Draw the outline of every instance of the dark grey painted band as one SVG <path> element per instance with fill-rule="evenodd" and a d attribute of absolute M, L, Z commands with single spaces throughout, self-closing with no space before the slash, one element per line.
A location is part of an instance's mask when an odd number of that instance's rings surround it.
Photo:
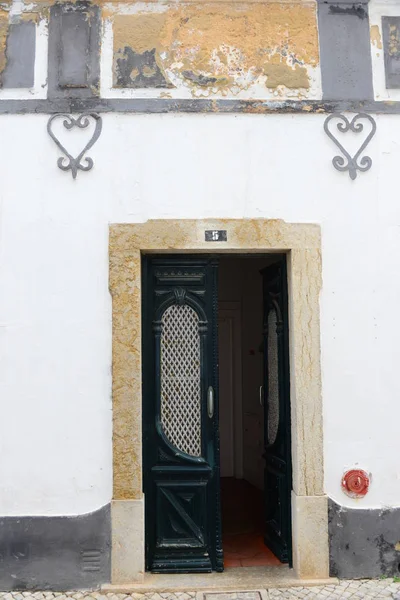
<path fill-rule="evenodd" d="M 345 98 L 349 100 L 373 100 L 373 87 L 368 8 L 368 0 L 355 2 L 348 0 L 318 0 L 318 23 L 320 47 L 320 57 L 323 98 L 327 100 L 336 100 Z"/>
<path fill-rule="evenodd" d="M 110 563 L 111 529 L 110 504 L 90 514 L 69 517 L 0 517 L 0 590 L 47 589 L 64 591 L 71 589 L 96 587 L 105 582 L 110 582 Z"/>
<path fill-rule="evenodd" d="M 55 4 L 50 9 L 48 62 L 48 94 L 50 98 L 89 98 L 98 94 L 100 71 L 100 8 L 81 0 L 75 3 Z"/>
<path fill-rule="evenodd" d="M 0 114 L 27 114 L 31 113 L 43 114 L 95 112 L 100 113 L 114 112 L 139 114 L 144 113 L 156 114 L 167 113 L 247 113 L 251 114 L 294 113 L 308 114 L 312 113 L 329 114 L 335 112 L 360 112 L 390 114 L 400 114 L 400 102 L 388 101 L 348 101 L 344 100 L 330 101 L 317 101 L 313 100 L 295 101 L 224 100 L 190 99 L 175 100 L 171 99 L 93 99 L 88 100 L 68 99 L 46 100 L 0 100 Z"/>
<path fill-rule="evenodd" d="M 6 65 L 4 71 L 1 76 L 1 83 L 4 88 L 33 88 L 34 82 L 35 46 L 36 46 L 35 33 L 35 22 L 21 22 L 19 23 L 10 24 L 7 38 L 6 51 Z"/>
<path fill-rule="evenodd" d="M 386 509 L 350 509 L 339 505 L 329 499 L 329 533 L 330 555 L 330 575 L 345 579 L 372 578 L 382 576 L 398 576 L 400 571 L 400 552 L 397 548 L 400 538 L 400 508 Z"/>

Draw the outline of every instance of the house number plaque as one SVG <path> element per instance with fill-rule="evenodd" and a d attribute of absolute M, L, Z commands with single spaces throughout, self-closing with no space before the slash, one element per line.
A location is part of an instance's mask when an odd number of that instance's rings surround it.
<path fill-rule="evenodd" d="M 226 242 L 227 240 L 227 231 L 225 230 L 205 230 L 205 241 L 208 242 Z"/>

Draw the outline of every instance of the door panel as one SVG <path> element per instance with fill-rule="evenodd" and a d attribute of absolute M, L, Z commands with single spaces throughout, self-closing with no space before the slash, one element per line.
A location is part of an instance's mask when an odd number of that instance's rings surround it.
<path fill-rule="evenodd" d="M 144 485 L 146 513 L 146 569 L 156 572 L 204 572 L 223 569 L 220 514 L 218 419 L 217 308 L 217 264 L 216 260 L 182 257 L 144 257 L 143 262 L 143 443 Z"/>
<path fill-rule="evenodd" d="M 290 411 L 288 319 L 286 259 L 282 257 L 280 261 L 262 270 L 263 284 L 263 298 L 264 320 L 263 332 L 264 360 L 264 417 L 265 501 L 265 543 L 282 562 L 289 562 L 291 567 L 291 511 L 290 507 L 292 486 L 291 475 Z"/>
<path fill-rule="evenodd" d="M 206 483 L 199 481 L 197 485 L 192 483 L 175 481 L 168 481 L 162 482 L 158 481 L 156 501 L 157 505 L 156 513 L 163 515 L 163 519 L 157 522 L 157 528 L 156 545 L 157 549 L 166 548 L 176 548 L 189 545 L 201 549 L 205 547 L 206 512 L 207 512 Z"/>

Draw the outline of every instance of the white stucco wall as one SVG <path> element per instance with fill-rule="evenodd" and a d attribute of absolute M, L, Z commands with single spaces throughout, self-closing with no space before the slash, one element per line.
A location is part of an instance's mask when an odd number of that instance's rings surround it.
<path fill-rule="evenodd" d="M 113 222 L 135 222 L 153 218 L 250 217 L 280 218 L 292 222 L 321 223 L 323 247 L 323 285 L 321 308 L 326 492 L 339 503 L 362 507 L 400 505 L 399 429 L 400 413 L 398 365 L 400 361 L 400 206 L 398 189 L 400 116 L 377 116 L 377 133 L 367 151 L 374 161 L 372 169 L 354 180 L 332 168 L 331 159 L 338 152 L 323 131 L 324 115 L 103 115 L 103 133 L 89 154 L 96 161 L 92 172 L 79 172 L 76 180 L 55 165 L 60 153 L 46 132 L 47 116 L 0 116 L 1 214 L 0 269 L 0 515 L 77 514 L 94 510 L 111 500 L 111 304 L 108 289 L 108 223 Z M 373 474 L 370 492 L 361 502 L 343 496 L 339 483 L 345 468 L 358 465 Z"/>

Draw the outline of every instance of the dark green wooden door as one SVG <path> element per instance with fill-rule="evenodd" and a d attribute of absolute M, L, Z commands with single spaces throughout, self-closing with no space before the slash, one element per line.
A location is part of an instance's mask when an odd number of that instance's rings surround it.
<path fill-rule="evenodd" d="M 291 468 L 289 370 L 288 318 L 286 258 L 282 257 L 279 261 L 262 271 L 263 283 L 264 322 L 263 327 L 264 350 L 264 441 L 265 475 L 265 529 L 264 536 L 266 544 L 282 562 L 292 563 L 291 538 Z"/>
<path fill-rule="evenodd" d="M 221 540 L 218 424 L 217 273 L 218 266 L 216 260 L 175 256 L 177 257 L 143 257 L 143 309 L 143 420 L 144 438 L 143 451 L 145 507 L 146 569 L 155 572 L 203 572 L 224 570 Z"/>

